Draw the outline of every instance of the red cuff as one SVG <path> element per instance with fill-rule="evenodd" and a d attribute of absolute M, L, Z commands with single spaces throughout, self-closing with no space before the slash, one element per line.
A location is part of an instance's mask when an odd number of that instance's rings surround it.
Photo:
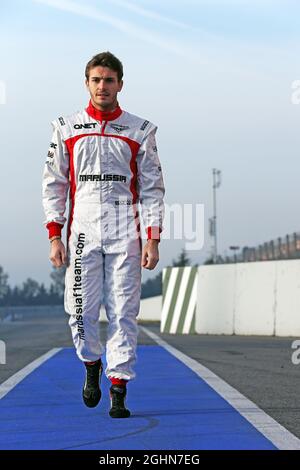
<path fill-rule="evenodd" d="M 160 234 L 162 231 L 161 227 L 153 226 L 151 227 L 147 227 L 146 231 L 147 233 L 147 240 L 151 239 L 155 239 L 159 241 L 160 241 Z"/>
<path fill-rule="evenodd" d="M 56 222 L 49 222 L 46 226 L 49 232 L 49 239 L 53 237 L 54 236 L 61 236 L 61 231 L 63 227 L 63 225 Z"/>
<path fill-rule="evenodd" d="M 110 382 L 111 380 L 112 385 L 116 385 L 125 386 L 127 385 L 127 380 L 125 379 L 121 379 L 113 377 L 109 377 Z"/>

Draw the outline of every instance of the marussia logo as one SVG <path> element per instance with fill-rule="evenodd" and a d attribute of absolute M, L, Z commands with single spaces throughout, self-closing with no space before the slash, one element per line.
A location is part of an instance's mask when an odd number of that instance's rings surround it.
<path fill-rule="evenodd" d="M 93 174 L 95 175 L 89 174 L 80 174 L 80 178 L 79 176 L 80 181 L 117 181 L 126 182 L 126 176 L 121 175 L 109 174 Z"/>
<path fill-rule="evenodd" d="M 129 126 L 121 125 L 114 124 L 110 124 L 110 127 L 114 129 L 116 132 L 120 133 L 125 130 L 129 129 Z"/>

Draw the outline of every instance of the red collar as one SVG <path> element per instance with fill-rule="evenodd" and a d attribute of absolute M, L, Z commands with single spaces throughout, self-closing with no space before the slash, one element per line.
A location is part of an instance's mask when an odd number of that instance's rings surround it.
<path fill-rule="evenodd" d="M 110 121 L 116 119 L 122 114 L 122 110 L 117 102 L 117 108 L 113 111 L 102 111 L 95 108 L 90 99 L 88 107 L 86 108 L 86 112 L 93 118 L 100 121 Z"/>

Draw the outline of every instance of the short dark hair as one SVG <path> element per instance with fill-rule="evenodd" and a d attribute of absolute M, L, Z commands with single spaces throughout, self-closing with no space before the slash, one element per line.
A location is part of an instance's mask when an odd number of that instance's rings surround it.
<path fill-rule="evenodd" d="M 93 68 L 99 66 L 107 67 L 117 72 L 119 82 L 122 79 L 123 75 L 123 66 L 120 60 L 110 52 L 106 50 L 106 52 L 99 53 L 94 56 L 87 64 L 85 70 L 85 76 L 88 81 L 89 79 L 89 75 L 91 68 Z"/>

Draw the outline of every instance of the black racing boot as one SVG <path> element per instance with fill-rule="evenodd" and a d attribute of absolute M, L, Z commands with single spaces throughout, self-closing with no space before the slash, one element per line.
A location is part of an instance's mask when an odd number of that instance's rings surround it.
<path fill-rule="evenodd" d="M 101 396 L 101 392 L 99 384 L 101 380 L 101 377 L 103 369 L 101 358 L 93 364 L 89 364 L 85 363 L 86 371 L 86 377 L 82 393 L 84 403 L 88 407 L 95 407 L 99 403 Z"/>
<path fill-rule="evenodd" d="M 110 394 L 111 408 L 109 412 L 109 415 L 113 418 L 126 418 L 130 416 L 130 412 L 125 406 L 125 402 L 126 392 L 127 394 L 126 386 L 112 385 L 110 388 Z"/>

